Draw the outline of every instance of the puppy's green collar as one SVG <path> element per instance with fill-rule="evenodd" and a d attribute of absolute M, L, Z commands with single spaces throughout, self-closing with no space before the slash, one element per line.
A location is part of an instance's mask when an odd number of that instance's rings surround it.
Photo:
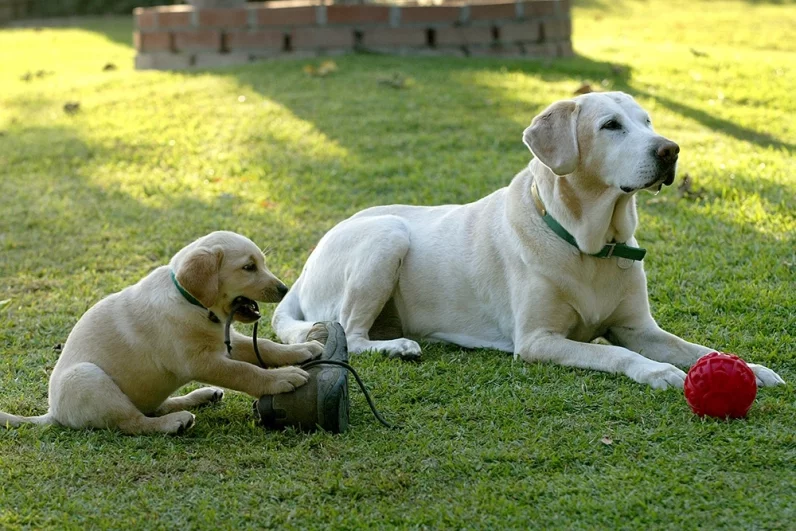
<path fill-rule="evenodd" d="M 598 253 L 589 255 L 598 258 L 607 258 L 616 257 L 629 259 L 635 261 L 642 261 L 646 253 L 647 249 L 629 246 L 623 243 L 617 242 L 612 242 L 605 245 Z M 538 212 L 547 225 L 561 238 L 573 246 L 579 249 L 575 238 L 552 217 L 547 211 L 539 195 L 536 182 L 533 182 L 531 190 L 535 206 Z"/>
<path fill-rule="evenodd" d="M 170 270 L 171 279 L 173 283 L 181 295 L 190 303 L 203 309 L 206 309 L 201 303 L 186 290 L 181 286 L 177 279 L 174 271 Z"/>

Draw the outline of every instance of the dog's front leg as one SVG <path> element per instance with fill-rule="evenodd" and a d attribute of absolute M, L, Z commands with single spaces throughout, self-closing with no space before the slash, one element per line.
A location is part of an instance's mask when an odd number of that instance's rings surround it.
<path fill-rule="evenodd" d="M 283 345 L 266 339 L 258 338 L 258 348 L 265 364 L 269 366 L 277 367 L 286 365 L 299 364 L 319 356 L 323 351 L 324 347 L 320 342 L 316 341 L 287 345 Z M 237 360 L 259 365 L 253 346 L 252 338 L 230 329 L 232 349 L 230 356 L 233 360 Z"/>
<path fill-rule="evenodd" d="M 191 372 L 192 379 L 205 383 L 243 392 L 257 398 L 263 395 L 271 395 L 289 392 L 305 384 L 309 377 L 308 373 L 297 367 L 285 367 L 273 369 L 263 369 L 247 362 L 227 358 L 224 354 L 216 355 L 209 355 L 197 357 Z"/>
<path fill-rule="evenodd" d="M 650 360 L 632 351 L 622 347 L 579 342 L 568 339 L 562 334 L 551 331 L 538 329 L 523 336 L 517 346 L 516 352 L 524 361 L 531 362 L 547 361 L 567 366 L 597 370 L 613 373 L 621 373 L 640 383 L 645 383 L 657 389 L 664 389 L 670 387 L 683 388 L 685 373 L 673 365 Z"/>
<path fill-rule="evenodd" d="M 612 326 L 606 335 L 606 339 L 613 343 L 627 348 L 653 360 L 669 363 L 683 367 L 690 367 L 701 357 L 715 350 L 689 342 L 661 329 L 650 316 L 649 318 L 620 326 Z M 756 376 L 757 386 L 768 386 L 784 384 L 784 380 L 775 372 L 761 365 L 753 364 L 747 364 Z"/>

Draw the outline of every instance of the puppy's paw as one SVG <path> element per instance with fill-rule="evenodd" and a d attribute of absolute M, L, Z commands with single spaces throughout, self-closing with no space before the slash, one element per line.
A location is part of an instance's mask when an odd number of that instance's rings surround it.
<path fill-rule="evenodd" d="M 781 385 L 785 385 L 785 382 L 777 373 L 770 369 L 761 365 L 753 364 L 747 364 L 750 369 L 752 370 L 756 377 L 756 382 L 758 387 Z"/>
<path fill-rule="evenodd" d="M 269 375 L 272 379 L 266 386 L 265 391 L 261 394 L 270 395 L 290 392 L 307 383 L 309 376 L 307 372 L 297 367 L 291 366 L 268 370 Z"/>
<path fill-rule="evenodd" d="M 296 360 L 292 363 L 302 363 L 320 357 L 324 350 L 324 345 L 320 342 L 316 340 L 294 345 L 296 354 Z"/>
<path fill-rule="evenodd" d="M 654 389 L 666 389 L 671 387 L 681 389 L 683 389 L 686 373 L 671 364 L 654 362 L 645 363 L 641 369 L 630 375 L 636 382 L 649 384 Z"/>
<path fill-rule="evenodd" d="M 204 388 L 206 395 L 206 399 L 205 403 L 210 404 L 219 402 L 223 399 L 224 395 L 223 389 L 213 387 Z"/>
<path fill-rule="evenodd" d="M 182 434 L 194 426 L 195 422 L 195 416 L 191 413 L 187 411 L 179 411 L 161 418 L 165 421 L 163 431 L 165 433 L 178 435 Z"/>

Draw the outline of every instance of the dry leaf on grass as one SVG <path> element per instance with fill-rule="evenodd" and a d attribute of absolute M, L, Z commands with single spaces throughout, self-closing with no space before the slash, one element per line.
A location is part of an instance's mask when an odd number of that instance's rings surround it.
<path fill-rule="evenodd" d="M 576 95 L 580 95 L 587 94 L 593 92 L 591 85 L 587 83 L 584 83 L 578 88 L 574 91 L 575 96 Z"/>
<path fill-rule="evenodd" d="M 80 103 L 78 102 L 69 102 L 65 103 L 63 108 L 65 113 L 69 114 L 73 114 L 77 113 L 80 109 Z"/>
<path fill-rule="evenodd" d="M 335 61 L 328 60 L 323 62 L 317 67 L 313 65 L 309 64 L 303 67 L 303 71 L 307 74 L 314 77 L 324 77 L 338 70 Z"/>
<path fill-rule="evenodd" d="M 696 199 L 700 199 L 704 196 L 704 192 L 702 190 L 698 190 L 694 188 L 692 179 L 688 173 L 686 173 L 683 178 L 681 184 L 677 188 L 677 193 L 680 198 Z"/>

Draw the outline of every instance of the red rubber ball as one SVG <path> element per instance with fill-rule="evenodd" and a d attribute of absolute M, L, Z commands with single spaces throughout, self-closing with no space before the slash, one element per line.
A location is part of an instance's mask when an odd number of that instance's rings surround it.
<path fill-rule="evenodd" d="M 688 373 L 684 385 L 685 398 L 693 412 L 700 416 L 708 416 L 720 418 L 742 418 L 746 416 L 756 396 L 757 391 L 756 378 L 753 372 L 743 360 L 732 354 L 714 352 L 701 357 Z"/>

